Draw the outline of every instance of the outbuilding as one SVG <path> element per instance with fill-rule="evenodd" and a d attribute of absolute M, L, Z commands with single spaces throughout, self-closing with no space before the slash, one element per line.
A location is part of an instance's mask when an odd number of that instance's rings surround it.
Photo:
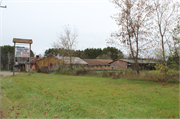
<path fill-rule="evenodd" d="M 86 62 L 87 62 L 88 65 L 87 66 L 89 70 L 111 70 L 111 67 L 110 62 L 114 61 L 110 59 L 82 59 Z"/>
<path fill-rule="evenodd" d="M 129 68 L 135 69 L 135 61 L 132 59 L 119 59 L 111 63 L 111 66 L 112 70 L 127 70 Z M 155 68 L 156 62 L 148 60 L 142 60 L 138 59 L 138 61 L 137 61 L 139 65 L 139 69 L 142 70 L 155 70 Z"/>

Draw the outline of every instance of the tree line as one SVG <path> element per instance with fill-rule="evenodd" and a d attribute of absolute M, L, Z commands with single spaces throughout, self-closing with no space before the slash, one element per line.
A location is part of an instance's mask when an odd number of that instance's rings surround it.
<path fill-rule="evenodd" d="M 69 53 L 70 51 L 72 55 L 70 56 L 75 57 L 80 57 L 82 59 L 112 59 L 114 61 L 118 59 L 119 58 L 123 58 L 124 56 L 124 55 L 121 50 L 118 49 L 114 47 L 107 47 L 102 49 L 100 48 L 87 48 L 83 50 L 70 50 Z M 62 56 L 69 56 L 67 52 L 64 51 L 66 50 L 68 49 L 59 48 L 58 50 L 54 48 L 50 48 L 46 50 L 44 54 L 44 56 L 46 56 L 51 53 L 52 54 L 56 56 L 58 55 L 60 56 L 64 55 Z M 63 51 L 65 52 L 62 54 L 58 51 Z"/>

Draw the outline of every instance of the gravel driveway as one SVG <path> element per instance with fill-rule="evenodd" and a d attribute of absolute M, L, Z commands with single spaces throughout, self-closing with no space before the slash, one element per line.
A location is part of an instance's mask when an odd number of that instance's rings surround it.
<path fill-rule="evenodd" d="M 0 75 L 6 76 L 11 75 L 13 75 L 13 72 L 0 72 Z M 15 72 L 15 75 L 20 74 L 22 73 Z"/>

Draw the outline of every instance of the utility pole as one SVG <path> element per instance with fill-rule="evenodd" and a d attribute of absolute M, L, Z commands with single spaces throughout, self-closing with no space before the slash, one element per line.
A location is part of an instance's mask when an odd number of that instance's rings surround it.
<path fill-rule="evenodd" d="M 5 6 L 0 6 L 0 8 L 7 8 L 6 4 Z"/>
<path fill-rule="evenodd" d="M 9 70 L 10 58 L 10 52 L 8 52 L 7 56 L 8 54 L 8 72 Z"/>
<path fill-rule="evenodd" d="M 0 2 L 0 8 L 7 8 L 6 4 L 5 6 L 1 6 L 2 0 Z"/>

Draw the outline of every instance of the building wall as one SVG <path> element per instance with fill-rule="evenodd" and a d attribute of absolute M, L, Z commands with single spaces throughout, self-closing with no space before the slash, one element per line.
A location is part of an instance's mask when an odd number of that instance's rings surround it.
<path fill-rule="evenodd" d="M 120 60 L 116 60 L 118 61 L 114 61 L 111 65 L 111 69 L 114 70 L 127 70 L 127 62 L 122 61 Z"/>
<path fill-rule="evenodd" d="M 90 70 L 111 70 L 111 66 L 103 65 L 95 65 L 93 66 L 88 66 L 87 68 Z"/>
<path fill-rule="evenodd" d="M 57 66 L 61 64 L 63 62 L 61 60 L 53 56 L 49 56 L 45 57 L 39 60 L 36 60 L 36 69 L 39 70 L 42 68 L 40 67 L 53 66 Z"/>
<path fill-rule="evenodd" d="M 15 66 L 15 71 L 19 72 L 24 71 L 25 71 L 25 64 L 21 64 L 17 66 Z"/>
<path fill-rule="evenodd" d="M 20 66 L 16 67 L 15 66 L 15 71 L 18 72 L 22 71 L 20 70 Z"/>
<path fill-rule="evenodd" d="M 34 63 L 33 66 L 32 64 L 30 70 L 32 71 L 36 71 L 36 68 Z M 25 64 L 25 69 L 28 73 L 29 71 L 29 64 Z"/>

